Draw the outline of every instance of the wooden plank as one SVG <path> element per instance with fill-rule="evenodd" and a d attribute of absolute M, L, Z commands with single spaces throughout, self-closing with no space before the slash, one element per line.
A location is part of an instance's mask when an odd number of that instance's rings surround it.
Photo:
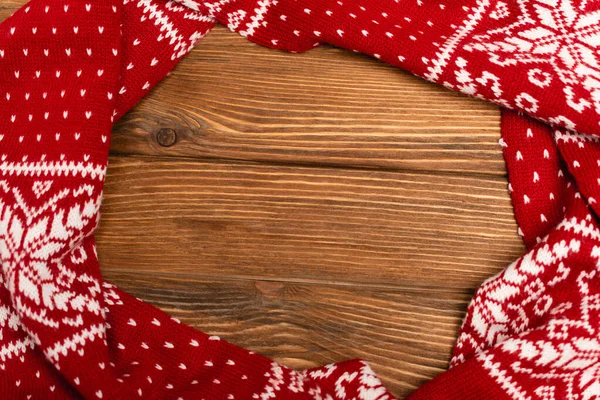
<path fill-rule="evenodd" d="M 105 277 L 123 289 L 151 303 L 196 328 L 272 358 L 292 368 L 303 369 L 354 358 L 362 358 L 368 361 L 393 393 L 401 398 L 447 368 L 447 363 L 470 293 L 448 289 L 426 290 L 379 288 L 370 287 L 352 288 L 336 286 L 227 279 L 213 280 L 200 279 L 190 274 L 172 274 L 138 273 L 112 269 L 122 267 L 118 264 L 105 269 Z"/>
<path fill-rule="evenodd" d="M 2 20 L 9 16 L 11 14 L 19 8 L 27 3 L 27 0 L 1 0 L 0 3 L 0 8 L 1 12 L 0 17 L 2 17 Z"/>
<path fill-rule="evenodd" d="M 484 279 L 503 268 L 522 253 L 503 176 L 506 170 L 496 143 L 499 136 L 499 111 L 493 106 L 449 92 L 366 57 L 326 46 L 298 56 L 262 49 L 219 27 L 145 100 L 114 128 L 111 163 L 97 244 L 104 276 L 121 288 L 157 306 L 186 323 L 273 358 L 293 368 L 307 368 L 356 357 L 367 359 L 391 390 L 401 398 L 445 369 L 471 291 Z M 174 146 L 162 147 L 156 138 L 160 129 L 173 129 L 177 137 Z M 0 9 L 1 20 L 25 2 L 18 0 L 3 0 Z"/>
<path fill-rule="evenodd" d="M 100 227 L 97 238 L 101 261 L 107 270 L 114 266 L 122 266 L 137 271 L 153 271 L 308 282 L 313 281 L 468 288 L 473 289 L 482 281 L 506 266 L 522 253 L 524 247 L 516 234 L 517 229 L 504 179 L 491 176 L 465 177 L 393 172 L 263 165 L 254 163 L 204 162 L 190 160 L 137 157 L 117 157 L 110 160 Z"/>
<path fill-rule="evenodd" d="M 24 4 L 26 3 L 24 2 L 19 1 L 15 2 L 5 0 L 1 0 L 0 3 L 0 21 L 4 21 L 5 20 L 9 17 L 20 7 L 21 3 Z"/>
<path fill-rule="evenodd" d="M 318 48 L 304 54 L 289 54 L 260 47 L 218 26 L 191 53 L 170 76 L 115 127 L 112 145 L 113 154 L 136 154 L 181 156 L 311 164 L 378 167 L 408 170 L 464 171 L 491 174 L 505 174 L 504 163 L 497 144 L 499 137 L 499 111 L 495 106 L 451 92 L 375 60 L 346 51 L 329 47 Z M 157 136 L 160 129 L 173 129 L 178 137 L 175 145 L 166 148 L 158 144 Z"/>

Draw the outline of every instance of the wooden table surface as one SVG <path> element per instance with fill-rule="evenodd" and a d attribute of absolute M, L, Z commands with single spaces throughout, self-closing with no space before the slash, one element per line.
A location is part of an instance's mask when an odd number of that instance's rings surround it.
<path fill-rule="evenodd" d="M 115 126 L 100 226 L 96 239 L 104 278 L 193 326 L 263 354 L 293 368 L 306 368 L 357 357 L 366 359 L 395 395 L 403 397 L 445 369 L 470 296 L 479 284 L 517 258 L 525 248 L 518 237 L 507 188 L 506 173 L 499 145 L 499 110 L 494 106 L 447 91 L 368 57 L 325 46 L 305 54 L 293 55 L 261 48 L 220 27 L 208 35 L 163 83 Z M 23 0 L 1 0 L 0 18 L 5 19 Z"/>

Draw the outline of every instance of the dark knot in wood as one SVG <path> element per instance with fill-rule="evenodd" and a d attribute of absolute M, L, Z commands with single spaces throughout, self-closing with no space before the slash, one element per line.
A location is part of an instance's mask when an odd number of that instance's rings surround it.
<path fill-rule="evenodd" d="M 170 147 L 174 145 L 176 143 L 177 139 L 177 135 L 175 130 L 170 128 L 164 128 L 159 130 L 157 134 L 156 139 L 159 145 L 165 147 Z"/>

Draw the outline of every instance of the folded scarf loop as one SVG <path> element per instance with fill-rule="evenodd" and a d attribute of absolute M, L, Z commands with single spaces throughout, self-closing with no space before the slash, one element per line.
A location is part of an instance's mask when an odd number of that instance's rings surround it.
<path fill-rule="evenodd" d="M 599 399 L 600 391 L 600 232 L 598 225 L 600 178 L 600 2 L 592 0 L 469 0 L 444 2 L 424 0 L 111 0 L 33 0 L 0 25 L 0 361 L 0 387 L 4 398 L 172 399 L 393 399 L 365 362 L 356 360 L 299 372 L 191 328 L 105 282 L 100 275 L 93 234 L 98 221 L 112 125 L 155 86 L 217 22 L 260 45 L 298 53 L 325 43 L 364 53 L 446 87 L 502 105 L 502 146 L 509 173 L 510 189 L 520 233 L 529 251 L 478 289 L 469 307 L 448 370 L 415 392 L 412 399 Z"/>

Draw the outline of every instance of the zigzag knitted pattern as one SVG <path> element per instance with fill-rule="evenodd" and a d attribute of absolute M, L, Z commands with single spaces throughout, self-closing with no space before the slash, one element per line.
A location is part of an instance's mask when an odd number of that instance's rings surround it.
<path fill-rule="evenodd" d="M 174 399 L 393 399 L 365 362 L 352 361 L 297 373 L 268 359 L 192 329 L 101 280 L 92 231 L 97 226 L 112 125 L 172 69 L 177 62 L 218 22 L 261 45 L 296 52 L 326 43 L 365 53 L 444 86 L 503 105 L 502 140 L 516 217 L 529 251 L 502 273 L 482 284 L 470 305 L 448 371 L 413 393 L 413 399 L 600 399 L 600 232 L 598 225 L 600 173 L 600 4 L 592 0 L 467 0 L 447 3 L 425 0 L 183 0 L 179 3 L 162 0 L 33 0 L 0 25 L 0 387 L 5 398 Z"/>

